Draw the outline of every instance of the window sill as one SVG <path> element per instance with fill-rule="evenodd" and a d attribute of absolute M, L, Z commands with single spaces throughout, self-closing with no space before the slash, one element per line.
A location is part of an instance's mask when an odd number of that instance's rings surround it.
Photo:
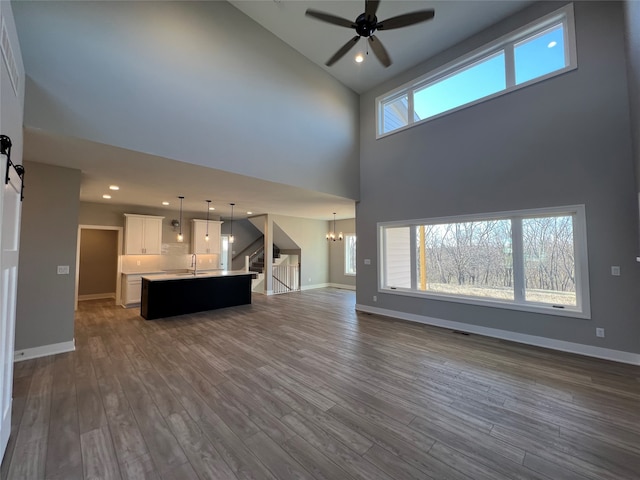
<path fill-rule="evenodd" d="M 433 293 L 419 292 L 409 289 L 396 287 L 396 288 L 385 287 L 377 289 L 379 293 L 408 296 L 425 299 L 467 304 L 486 307 L 507 309 L 548 315 L 568 317 L 584 319 L 591 319 L 590 312 L 582 311 L 576 307 L 566 306 L 563 308 L 555 308 L 550 305 L 531 303 L 518 303 L 487 298 L 456 296 L 439 293 Z"/>

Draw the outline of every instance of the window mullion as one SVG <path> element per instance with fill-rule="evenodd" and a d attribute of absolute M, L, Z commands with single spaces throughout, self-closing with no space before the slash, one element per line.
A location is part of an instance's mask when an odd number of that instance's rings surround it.
<path fill-rule="evenodd" d="M 512 42 L 504 46 L 505 62 L 505 73 L 506 87 L 507 89 L 511 88 L 515 86 L 515 69 L 514 50 L 514 46 Z"/>
<path fill-rule="evenodd" d="M 410 125 L 414 123 L 415 114 L 414 109 L 414 89 L 410 89 L 408 93 L 408 125 Z"/>
<path fill-rule="evenodd" d="M 516 303 L 525 303 L 525 286 L 524 263 L 523 231 L 522 226 L 522 217 L 515 217 L 511 219 L 512 239 L 512 254 L 513 268 L 514 290 L 514 299 Z"/>

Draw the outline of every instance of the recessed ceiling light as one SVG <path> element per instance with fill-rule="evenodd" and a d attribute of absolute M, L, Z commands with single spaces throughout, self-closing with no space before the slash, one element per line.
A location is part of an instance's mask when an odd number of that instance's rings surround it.
<path fill-rule="evenodd" d="M 254 212 L 250 211 L 245 212 L 249 215 L 254 214 L 252 213 Z"/>
<path fill-rule="evenodd" d="M 106 199 L 110 199 L 112 198 L 111 195 L 105 194 L 101 196 L 103 197 L 101 198 Z"/>
<path fill-rule="evenodd" d="M 552 48 L 556 46 L 557 44 L 557 42 L 556 41 L 552 41 L 548 44 L 548 48 Z"/>
<path fill-rule="evenodd" d="M 355 61 L 358 63 L 362 63 L 364 59 L 363 55 L 361 54 L 357 54 L 355 58 Z"/>
<path fill-rule="evenodd" d="M 119 190 L 119 186 L 115 185 L 111 185 L 110 184 L 109 189 L 115 191 Z"/>
<path fill-rule="evenodd" d="M 167 206 L 171 204 L 167 201 L 163 201 L 162 204 L 162 205 Z"/>

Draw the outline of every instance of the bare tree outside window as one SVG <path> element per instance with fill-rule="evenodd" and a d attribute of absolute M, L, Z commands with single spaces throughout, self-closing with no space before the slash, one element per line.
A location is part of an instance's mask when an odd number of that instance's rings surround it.
<path fill-rule="evenodd" d="M 419 251 L 417 257 L 418 265 L 417 269 L 419 290 L 426 291 L 514 300 L 513 285 L 511 239 L 511 220 L 492 220 L 486 221 L 468 222 L 419 226 L 417 243 Z M 424 246 L 424 254 L 420 253 L 421 245 Z M 424 239 L 421 243 L 422 231 L 424 228 Z"/>
<path fill-rule="evenodd" d="M 550 303 L 565 305 L 576 305 L 575 265 L 574 250 L 573 220 L 572 216 L 552 216 L 547 217 L 523 219 L 523 240 L 525 284 L 525 297 L 527 301 Z"/>

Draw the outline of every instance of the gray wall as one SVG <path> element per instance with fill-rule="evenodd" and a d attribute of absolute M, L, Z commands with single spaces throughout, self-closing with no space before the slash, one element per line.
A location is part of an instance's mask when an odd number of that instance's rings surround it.
<path fill-rule="evenodd" d="M 640 352 L 639 266 L 635 261 L 638 243 L 638 209 L 630 133 L 629 106 L 623 32 L 623 10 L 620 2 L 575 2 L 575 12 L 579 69 L 381 139 L 375 139 L 375 98 L 562 5 L 543 1 L 369 92 L 361 97 L 361 200 L 357 206 L 358 255 L 358 304 L 624 351 Z M 377 293 L 377 222 L 565 205 L 584 204 L 586 208 L 592 320 L 586 320 Z M 606 339 L 595 339 L 595 326 L 606 328 Z M 621 277 L 610 276 L 611 265 L 621 266 Z M 365 258 L 373 260 L 370 266 L 362 265 Z"/>
<path fill-rule="evenodd" d="M 32 54 L 24 58 L 29 74 L 24 124 L 59 134 L 76 137 L 187 162 L 355 199 L 358 195 L 358 95 L 229 4 L 221 1 L 191 2 L 32 1 L 14 3 L 20 39 Z"/>
<path fill-rule="evenodd" d="M 78 215 L 81 171 L 25 161 L 25 168 L 28 173 L 23 204 L 18 283 L 18 295 L 15 348 L 18 350 L 71 341 L 74 337 L 75 277 L 76 267 Z M 57 265 L 69 265 L 69 275 L 57 275 Z"/>
<path fill-rule="evenodd" d="M 639 203 L 640 201 L 640 1 L 634 0 L 627 0 L 624 2 L 625 12 L 625 34 L 627 50 L 627 55 L 629 86 L 629 95 L 630 99 L 629 104 L 631 112 L 631 125 L 636 171 L 636 181 Z"/>
<path fill-rule="evenodd" d="M 356 276 L 344 275 L 345 265 L 345 242 L 335 241 L 337 242 L 328 242 L 329 254 L 329 282 L 332 284 L 341 285 L 356 286 Z M 340 232 L 344 234 L 356 234 L 356 228 L 355 219 L 336 220 L 336 235 Z M 333 228 L 333 220 L 327 223 L 327 231 Z"/>

